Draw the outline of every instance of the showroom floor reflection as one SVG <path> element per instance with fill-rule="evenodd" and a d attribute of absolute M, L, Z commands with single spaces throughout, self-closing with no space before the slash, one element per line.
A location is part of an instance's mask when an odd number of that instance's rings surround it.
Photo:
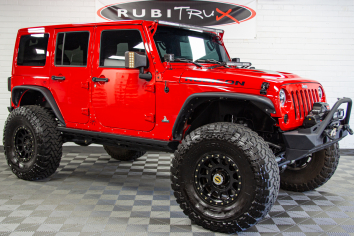
<path fill-rule="evenodd" d="M 110 158 L 101 147 L 64 147 L 64 154 L 58 171 L 50 178 L 41 181 L 31 182 L 18 179 L 11 171 L 7 165 L 3 153 L 0 154 L 0 235 L 182 235 L 223 235 L 206 230 L 192 223 L 184 214 L 176 202 L 170 187 L 170 163 L 173 155 L 168 153 L 149 152 L 134 162 L 120 162 Z M 266 218 L 245 232 L 238 234 L 257 235 L 354 235 L 354 151 L 343 150 L 337 171 L 330 181 L 316 191 L 300 193 L 281 191 L 277 201 Z"/>

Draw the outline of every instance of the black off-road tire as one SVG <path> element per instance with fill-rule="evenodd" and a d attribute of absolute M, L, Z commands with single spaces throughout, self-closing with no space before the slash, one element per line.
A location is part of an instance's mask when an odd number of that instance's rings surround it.
<path fill-rule="evenodd" d="M 131 150 L 115 146 L 109 146 L 103 145 L 104 148 L 107 153 L 108 154 L 113 158 L 117 160 L 124 161 L 133 161 L 142 156 L 147 152 L 145 151 L 139 151 Z"/>
<path fill-rule="evenodd" d="M 232 233 L 245 230 L 252 226 L 265 217 L 276 200 L 278 194 L 280 182 L 278 165 L 272 152 L 262 138 L 248 128 L 241 125 L 230 123 L 213 123 L 201 127 L 193 131 L 185 137 L 175 153 L 171 168 L 171 172 L 172 188 L 177 201 L 185 214 L 193 221 L 197 224 L 209 230 L 226 233 Z M 202 163 L 214 154 L 218 156 L 223 155 L 238 167 L 240 182 L 240 191 L 235 199 L 230 203 L 223 206 L 217 203 L 212 204 L 202 196 L 198 187 L 195 183 L 197 175 L 198 163 Z M 212 170 L 218 167 L 210 167 L 210 174 Z"/>
<path fill-rule="evenodd" d="M 18 178 L 26 180 L 38 180 L 46 178 L 52 175 L 56 171 L 59 166 L 62 154 L 62 139 L 61 134 L 57 129 L 57 122 L 51 112 L 40 106 L 30 105 L 32 106 L 24 106 L 17 108 L 10 113 L 5 123 L 3 138 L 4 151 L 7 162 L 12 171 Z"/>
<path fill-rule="evenodd" d="M 331 178 L 335 171 L 338 165 L 340 156 L 339 151 L 339 145 L 340 144 L 336 143 L 331 146 L 325 149 L 312 154 L 310 161 L 296 168 L 289 166 L 284 172 L 280 174 L 281 184 L 281 189 L 298 192 L 310 191 L 315 189 L 321 186 L 327 182 Z"/>

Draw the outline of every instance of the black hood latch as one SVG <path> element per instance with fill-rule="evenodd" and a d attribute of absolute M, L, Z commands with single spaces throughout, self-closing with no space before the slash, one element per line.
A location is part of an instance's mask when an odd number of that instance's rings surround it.
<path fill-rule="evenodd" d="M 267 82 L 263 82 L 261 86 L 260 94 L 262 95 L 266 95 L 267 94 L 267 90 L 269 87 L 269 83 Z"/>

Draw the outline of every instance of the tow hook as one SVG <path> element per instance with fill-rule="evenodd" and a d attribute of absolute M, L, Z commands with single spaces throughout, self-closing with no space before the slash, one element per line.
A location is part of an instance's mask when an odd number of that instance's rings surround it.
<path fill-rule="evenodd" d="M 337 128 L 333 128 L 331 132 L 330 131 L 330 136 L 335 137 L 337 133 Z"/>
<path fill-rule="evenodd" d="M 350 127 L 349 124 L 346 124 L 342 127 L 346 130 L 347 130 L 350 135 L 353 135 L 354 132 L 353 131 Z"/>
<path fill-rule="evenodd" d="M 335 127 L 332 129 L 328 129 L 323 132 L 323 135 L 327 137 L 332 140 L 333 140 L 337 137 L 335 137 L 337 133 L 337 128 Z"/>

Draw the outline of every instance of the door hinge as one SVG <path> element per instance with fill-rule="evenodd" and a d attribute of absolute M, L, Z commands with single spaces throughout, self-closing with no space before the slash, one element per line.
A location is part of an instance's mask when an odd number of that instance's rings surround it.
<path fill-rule="evenodd" d="M 88 116 L 89 116 L 89 108 L 82 108 L 81 111 L 82 109 L 82 114 Z"/>
<path fill-rule="evenodd" d="M 162 81 L 162 75 L 160 73 L 156 73 L 156 81 Z"/>
<path fill-rule="evenodd" d="M 81 85 L 82 88 L 89 89 L 89 82 L 82 82 Z"/>
<path fill-rule="evenodd" d="M 146 85 L 145 87 L 145 91 L 146 91 L 150 92 L 155 93 L 155 88 L 154 84 L 152 85 Z"/>
<path fill-rule="evenodd" d="M 145 114 L 145 119 L 146 121 L 154 123 L 155 121 L 155 114 L 151 113 L 149 114 Z"/>

